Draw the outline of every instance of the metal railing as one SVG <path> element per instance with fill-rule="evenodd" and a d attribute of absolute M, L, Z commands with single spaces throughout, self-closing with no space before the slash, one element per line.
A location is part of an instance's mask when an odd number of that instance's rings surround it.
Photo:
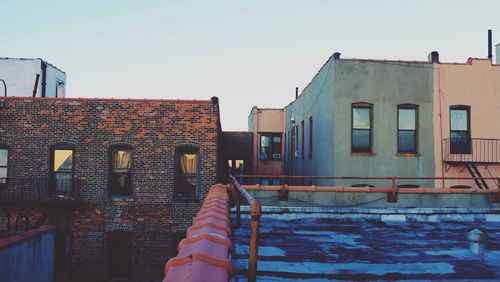
<path fill-rule="evenodd" d="M 37 178 L 29 177 L 21 177 L 17 178 L 0 178 L 0 201 L 33 202 L 72 202 L 80 200 L 80 193 L 81 179 L 51 179 L 48 177 Z"/>
<path fill-rule="evenodd" d="M 233 176 L 230 176 L 230 184 L 232 193 L 236 208 L 236 224 L 235 228 L 241 228 L 241 204 L 240 202 L 242 198 L 250 205 L 251 223 L 251 228 L 249 250 L 248 275 L 248 281 L 252 282 L 256 281 L 257 271 L 258 250 L 259 230 L 260 227 L 261 207 L 260 203 L 255 200 L 237 181 Z"/>
<path fill-rule="evenodd" d="M 366 177 L 344 176 L 300 176 L 278 175 L 239 175 L 236 177 L 246 179 L 272 178 L 281 180 L 281 185 L 270 185 L 266 186 L 254 185 L 244 185 L 246 190 L 258 190 L 279 191 L 284 194 L 290 191 L 314 192 L 318 191 L 329 192 L 361 192 L 388 193 L 388 201 L 393 202 L 397 201 L 397 193 L 410 193 L 429 194 L 444 193 L 459 194 L 476 193 L 493 194 L 493 202 L 500 202 L 500 177 L 483 177 L 479 178 L 467 177 L 420 177 L 376 176 Z M 421 188 L 417 185 L 414 187 L 404 187 L 407 185 L 398 185 L 398 181 L 405 180 L 417 180 L 421 181 L 430 180 L 436 181 L 437 180 L 443 181 L 450 180 L 463 180 L 474 181 L 478 179 L 492 181 L 497 189 L 465 189 L 462 187 L 455 189 L 453 186 L 446 189 L 429 187 Z M 303 180 L 375 180 L 390 181 L 391 185 L 389 187 L 385 186 L 379 186 L 375 187 L 371 186 L 359 187 L 327 186 L 305 185 L 298 185 L 293 181 L 303 183 Z M 292 185 L 287 185 L 290 181 Z"/>
<path fill-rule="evenodd" d="M 443 141 L 444 162 L 456 162 L 479 163 L 500 163 L 500 139 L 473 138 L 469 139 L 463 138 L 445 138 Z"/>

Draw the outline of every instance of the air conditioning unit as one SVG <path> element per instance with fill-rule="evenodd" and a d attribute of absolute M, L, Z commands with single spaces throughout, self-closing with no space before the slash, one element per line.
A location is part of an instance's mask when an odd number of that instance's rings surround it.
<path fill-rule="evenodd" d="M 272 155 L 273 159 L 281 159 L 281 154 L 280 153 L 276 153 Z"/>

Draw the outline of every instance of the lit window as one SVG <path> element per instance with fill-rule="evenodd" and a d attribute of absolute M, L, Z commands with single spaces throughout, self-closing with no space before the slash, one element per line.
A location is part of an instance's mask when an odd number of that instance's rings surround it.
<path fill-rule="evenodd" d="M 0 184 L 5 184 L 7 179 L 8 163 L 8 149 L 2 148 L 4 149 L 0 149 Z"/>
<path fill-rule="evenodd" d="M 371 152 L 372 140 L 372 135 L 371 131 L 372 125 L 372 104 L 360 103 L 358 104 L 353 104 L 352 109 L 352 117 L 351 152 Z"/>
<path fill-rule="evenodd" d="M 112 163 L 111 174 L 111 195 L 131 195 L 131 174 L 132 154 L 132 150 L 127 147 L 116 147 L 111 150 Z"/>
<path fill-rule="evenodd" d="M 398 153 L 417 153 L 417 105 L 399 105 L 398 108 L 398 130 L 397 134 L 398 136 Z"/>
<path fill-rule="evenodd" d="M 73 149 L 69 148 L 57 148 L 51 150 L 51 169 L 50 173 L 51 183 L 51 193 L 62 194 L 67 194 L 71 193 L 73 185 Z"/>
<path fill-rule="evenodd" d="M 259 159 L 262 160 L 280 160 L 281 158 L 282 142 L 281 134 L 262 134 L 260 140 L 260 148 Z"/>
<path fill-rule="evenodd" d="M 177 166 L 176 187 L 176 196 L 183 197 L 195 197 L 196 195 L 197 180 L 198 164 L 198 156 L 197 152 L 193 151 L 184 151 L 182 150 L 178 152 Z"/>

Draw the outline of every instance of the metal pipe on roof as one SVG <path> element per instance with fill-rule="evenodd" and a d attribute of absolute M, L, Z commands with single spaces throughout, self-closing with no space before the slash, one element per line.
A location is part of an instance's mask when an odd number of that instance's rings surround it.
<path fill-rule="evenodd" d="M 488 58 L 491 59 L 492 59 L 492 31 L 490 28 L 488 31 Z"/>
<path fill-rule="evenodd" d="M 33 92 L 33 97 L 36 97 L 37 89 L 39 80 L 40 74 L 36 74 L 36 76 Z"/>
<path fill-rule="evenodd" d="M 46 89 L 47 81 L 46 83 L 47 78 L 46 75 L 47 65 L 43 60 L 41 64 L 42 74 L 42 90 L 41 97 L 46 97 Z"/>

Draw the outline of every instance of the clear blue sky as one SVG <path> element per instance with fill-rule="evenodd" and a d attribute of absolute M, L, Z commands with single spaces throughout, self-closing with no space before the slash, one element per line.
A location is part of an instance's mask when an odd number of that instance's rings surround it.
<path fill-rule="evenodd" d="M 310 1 L 306 0 L 202 1 L 96 1 L 42 1 L 0 0 L 0 57 L 41 57 L 67 72 L 67 97 L 103 97 L 208 99 L 212 96 L 220 97 L 223 130 L 246 130 L 248 113 L 253 105 L 264 107 L 283 107 L 293 99 L 296 86 L 304 88 L 328 57 L 335 51 L 341 52 L 343 57 L 425 60 L 430 50 L 440 51 L 441 60 L 463 62 L 469 57 L 487 57 L 487 29 L 493 29 L 494 44 L 500 43 L 500 1 L 399 1 Z"/>

